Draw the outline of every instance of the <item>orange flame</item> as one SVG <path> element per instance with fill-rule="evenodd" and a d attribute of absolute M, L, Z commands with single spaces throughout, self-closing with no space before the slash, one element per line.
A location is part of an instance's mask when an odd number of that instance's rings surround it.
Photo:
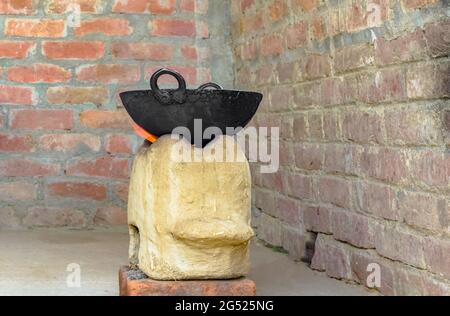
<path fill-rule="evenodd" d="M 137 135 L 153 143 L 158 139 L 158 137 L 148 132 L 138 125 L 133 122 L 132 125 Z"/>

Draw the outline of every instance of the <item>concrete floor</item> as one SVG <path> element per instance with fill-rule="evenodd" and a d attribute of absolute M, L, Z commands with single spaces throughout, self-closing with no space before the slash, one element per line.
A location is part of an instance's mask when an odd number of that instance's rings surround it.
<path fill-rule="evenodd" d="M 118 295 L 117 275 L 119 266 L 127 263 L 128 235 L 125 231 L 98 230 L 92 231 L 50 230 L 16 231 L 10 231 L 2 230 L 0 234 L 0 295 Z M 328 278 L 322 274 L 310 270 L 305 264 L 292 262 L 283 254 L 275 252 L 257 243 L 253 243 L 251 252 L 253 268 L 250 277 L 257 282 L 258 295 L 371 295 L 367 291 L 360 287 Z M 66 269 L 70 263 L 78 264 L 81 269 L 81 287 L 77 288 L 67 286 L 66 280 L 70 274 Z"/>

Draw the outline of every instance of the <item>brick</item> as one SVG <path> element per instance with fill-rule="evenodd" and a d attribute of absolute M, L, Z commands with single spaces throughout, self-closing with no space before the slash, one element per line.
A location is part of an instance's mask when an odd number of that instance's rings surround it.
<path fill-rule="evenodd" d="M 250 16 L 246 16 L 241 19 L 241 24 L 240 26 L 243 33 L 253 33 L 261 30 L 265 28 L 265 19 L 264 12 L 262 11 Z"/>
<path fill-rule="evenodd" d="M 309 112 L 307 117 L 308 119 L 308 123 L 309 139 L 319 141 L 323 139 L 323 126 L 322 113 L 320 112 Z"/>
<path fill-rule="evenodd" d="M 276 35 L 272 34 L 274 35 L 268 35 L 264 36 L 261 38 L 260 47 L 260 52 L 261 56 L 265 57 L 276 56 L 282 54 L 284 50 L 283 43 L 283 39 L 280 35 Z"/>
<path fill-rule="evenodd" d="M 283 175 L 280 169 L 277 172 L 273 173 L 269 173 L 261 175 L 262 177 L 263 186 L 267 188 L 268 189 L 279 192 L 284 192 Z"/>
<path fill-rule="evenodd" d="M 356 198 L 359 208 L 362 212 L 374 215 L 377 217 L 392 220 L 400 220 L 401 216 L 396 205 L 396 192 L 389 186 L 360 181 L 355 185 Z"/>
<path fill-rule="evenodd" d="M 374 231 L 376 251 L 381 255 L 390 259 L 400 261 L 413 266 L 423 269 L 425 268 L 424 245 L 424 240 L 419 236 L 408 232 L 398 227 L 377 225 L 375 231 Z"/>
<path fill-rule="evenodd" d="M 4 160 L 0 160 L 0 175 L 6 177 L 22 177 L 45 176 L 54 175 L 58 174 L 60 168 L 58 164 L 49 162 L 28 159 L 22 158 L 11 158 Z"/>
<path fill-rule="evenodd" d="M 344 15 L 344 20 L 345 30 L 350 32 L 354 32 L 366 28 L 366 12 L 364 7 L 359 4 L 359 2 L 352 2 L 345 8 Z"/>
<path fill-rule="evenodd" d="M 162 44 L 148 43 L 131 43 L 121 42 L 119 43 L 113 43 L 111 50 L 113 56 L 120 59 L 146 60 L 159 61 L 168 61 L 172 60 L 173 56 L 173 46 L 169 45 Z"/>
<path fill-rule="evenodd" d="M 419 9 L 428 6 L 433 5 L 439 1 L 437 0 L 402 0 L 403 6 L 407 9 L 411 10 L 415 9 Z"/>
<path fill-rule="evenodd" d="M 321 85 L 315 82 L 313 83 L 307 83 L 298 85 L 293 87 L 294 89 L 294 109 L 302 108 L 306 108 L 315 105 L 321 104 Z"/>
<path fill-rule="evenodd" d="M 29 152 L 34 150 L 34 143 L 32 135 L 15 135 L 8 133 L 10 134 L 0 134 L 0 152 Z"/>
<path fill-rule="evenodd" d="M 313 195 L 312 190 L 312 178 L 301 174 L 289 173 L 286 175 L 287 179 L 287 192 L 289 196 L 300 199 L 312 199 Z"/>
<path fill-rule="evenodd" d="M 277 205 L 278 215 L 277 217 L 284 222 L 290 225 L 294 226 L 298 226 L 300 223 L 300 211 L 301 213 L 299 202 L 293 199 L 288 198 L 284 196 L 279 196 L 277 199 Z"/>
<path fill-rule="evenodd" d="M 59 152 L 76 152 L 83 153 L 87 151 L 96 152 L 100 150 L 101 145 L 101 141 L 99 136 L 90 134 L 74 134 L 46 134 L 39 137 L 39 146 L 42 150 L 46 151 Z"/>
<path fill-rule="evenodd" d="M 66 36 L 66 26 L 64 20 L 35 19 L 7 19 L 5 23 L 5 35 L 13 37 L 18 37 L 57 38 Z"/>
<path fill-rule="evenodd" d="M 0 104 L 21 105 L 34 105 L 36 101 L 35 100 L 35 93 L 36 95 L 35 89 L 30 87 L 16 86 L 8 86 L 0 85 Z"/>
<path fill-rule="evenodd" d="M 114 134 L 110 134 L 106 136 L 105 143 L 105 148 L 108 153 L 113 154 L 131 154 L 132 152 L 132 146 L 130 138 L 128 135 Z"/>
<path fill-rule="evenodd" d="M 3 0 L 0 4 L 0 14 L 29 15 L 33 14 L 35 12 L 35 8 L 33 2 L 33 0 Z"/>
<path fill-rule="evenodd" d="M 73 5 L 78 5 L 81 12 L 86 13 L 99 13 L 101 9 L 101 0 L 49 0 L 46 10 L 49 13 L 53 13 L 60 14 L 69 12 L 73 9 Z"/>
<path fill-rule="evenodd" d="M 416 182 L 421 183 L 427 186 L 434 187 L 434 190 L 448 188 L 450 184 L 450 157 L 448 153 L 432 150 L 424 150 L 422 151 L 414 152 L 410 161 L 409 173 L 410 173 L 412 179 Z M 430 163 L 431 160 L 434 163 Z"/>
<path fill-rule="evenodd" d="M 45 56 L 50 59 L 57 60 L 96 60 L 102 58 L 105 50 L 104 43 L 99 41 L 89 42 L 69 41 L 71 42 L 44 42 L 42 45 L 42 51 Z"/>
<path fill-rule="evenodd" d="M 282 233 L 282 246 L 288 253 L 289 258 L 295 261 L 299 261 L 310 262 L 311 256 L 307 243 L 310 243 L 310 233 L 306 233 L 298 230 L 294 228 L 288 226 L 283 228 Z"/>
<path fill-rule="evenodd" d="M 138 65 L 130 65 L 108 64 L 99 64 L 95 65 L 86 65 L 82 66 L 77 69 L 77 81 L 96 82 L 106 84 L 129 84 L 134 83 L 140 80 L 140 70 Z"/>
<path fill-rule="evenodd" d="M 288 5 L 287 1 L 277 1 L 268 6 L 269 16 L 272 22 L 276 22 L 279 21 L 287 16 L 289 12 Z"/>
<path fill-rule="evenodd" d="M 298 69 L 297 64 L 298 63 L 293 62 L 291 63 L 284 63 L 278 64 L 276 68 L 276 72 L 278 76 L 278 82 L 281 83 L 291 83 L 295 81 Z"/>
<path fill-rule="evenodd" d="M 30 181 L 15 181 L 11 182 L 0 183 L 0 200 L 6 202 L 10 202 L 14 201 L 18 202 L 25 201 L 31 201 L 37 198 L 37 188 L 35 184 L 30 183 Z"/>
<path fill-rule="evenodd" d="M 35 47 L 35 43 L 28 41 L 8 41 L 2 40 L 0 43 L 0 59 L 6 58 L 11 59 L 24 59 L 31 55 Z"/>
<path fill-rule="evenodd" d="M 176 0 L 156 0 L 152 1 L 144 0 L 115 0 L 113 7 L 113 12 L 122 13 L 147 13 L 158 14 L 169 15 L 175 12 L 176 8 Z"/>
<path fill-rule="evenodd" d="M 434 273 L 438 274 L 448 279 L 450 276 L 450 264 L 449 266 L 450 258 L 450 242 L 444 239 L 440 239 L 429 237 L 425 239 L 426 247 L 424 247 L 425 253 L 425 258 L 426 264 L 429 270 Z"/>
<path fill-rule="evenodd" d="M 123 208 L 115 207 L 103 207 L 98 209 L 94 218 L 94 225 L 105 226 L 123 226 L 127 225 L 127 212 Z"/>
<path fill-rule="evenodd" d="M 328 207 L 322 206 L 309 206 L 304 208 L 303 216 L 304 220 L 305 229 L 309 231 L 325 233 L 326 234 L 331 234 L 332 232 L 331 221 L 331 217 L 332 209 Z"/>
<path fill-rule="evenodd" d="M 154 36 L 176 36 L 191 37 L 195 37 L 196 33 L 196 25 L 195 21 L 191 20 L 166 20 L 156 19 L 151 21 L 149 25 L 151 28 L 151 34 Z"/>
<path fill-rule="evenodd" d="M 417 296 L 425 294 L 424 285 L 423 281 L 424 281 L 423 275 L 417 269 L 413 269 L 405 266 L 398 266 L 395 271 L 394 294 L 400 296 Z"/>
<path fill-rule="evenodd" d="M 8 69 L 8 80 L 11 81 L 23 83 L 53 83 L 66 82 L 71 79 L 71 72 L 62 67 L 56 65 L 48 64 L 34 64 L 32 65 L 22 66 L 18 66 L 12 67 Z"/>
<path fill-rule="evenodd" d="M 270 106 L 271 111 L 275 112 L 279 111 L 288 110 L 293 102 L 293 88 L 289 86 L 275 86 L 269 90 Z"/>
<path fill-rule="evenodd" d="M 10 207 L 1 207 L 0 210 L 0 227 L 15 228 L 21 227 L 20 226 L 20 220 L 16 215 L 14 209 Z"/>
<path fill-rule="evenodd" d="M 271 84 L 274 77 L 274 70 L 273 65 L 265 64 L 264 63 L 257 71 L 257 76 L 258 84 L 260 85 Z"/>
<path fill-rule="evenodd" d="M 427 145 L 440 144 L 442 140 L 441 122 L 437 112 L 431 109 L 429 110 L 416 110 L 408 108 L 402 109 L 386 110 L 384 115 L 385 119 L 385 124 L 387 139 L 395 144 L 404 145 Z"/>
<path fill-rule="evenodd" d="M 294 119 L 291 115 L 281 116 L 280 129 L 280 134 L 281 138 L 287 140 L 291 140 L 293 137 L 293 129 Z"/>
<path fill-rule="evenodd" d="M 346 27 L 346 17 L 344 8 L 338 7 L 336 8 L 330 8 L 329 11 L 329 32 L 331 36 L 333 36 L 341 33 L 346 32 L 347 28 Z"/>
<path fill-rule="evenodd" d="M 118 184 L 113 186 L 113 192 L 116 197 L 121 201 L 126 203 L 128 199 L 128 192 L 129 188 L 128 184 Z"/>
<path fill-rule="evenodd" d="M 258 189 L 256 190 L 255 191 L 255 206 L 265 213 L 275 215 L 277 211 L 276 206 L 276 200 L 273 193 L 270 193 L 264 190 Z"/>
<path fill-rule="evenodd" d="M 376 63 L 379 65 L 384 65 L 420 60 L 425 58 L 427 54 L 425 38 L 424 38 L 422 29 L 418 29 L 415 31 L 391 40 L 387 40 L 383 38 L 379 38 L 376 42 L 375 46 L 376 58 Z"/>
<path fill-rule="evenodd" d="M 80 113 L 80 122 L 85 126 L 92 128 L 100 128 L 123 129 L 130 129 L 130 119 L 125 111 L 120 111 L 98 110 L 87 110 Z"/>
<path fill-rule="evenodd" d="M 80 37 L 93 34 L 99 34 L 103 36 L 123 36 L 130 35 L 133 30 L 130 26 L 129 21 L 125 19 L 113 18 L 95 18 L 97 19 L 84 20 L 80 22 L 80 26 L 75 28 L 74 29 L 75 36 Z"/>
<path fill-rule="evenodd" d="M 127 178 L 129 175 L 129 163 L 128 159 L 116 158 L 106 156 L 94 159 L 82 158 L 73 160 L 68 162 L 65 171 L 67 175 L 82 176 L 102 177 L 113 178 Z"/>
<path fill-rule="evenodd" d="M 325 263 L 325 270 L 327 275 L 334 278 L 347 280 L 351 279 L 351 272 L 350 253 L 345 247 L 338 243 L 328 245 L 327 250 L 327 259 Z"/>
<path fill-rule="evenodd" d="M 450 76 L 448 75 L 450 71 L 450 63 L 431 64 L 427 63 L 423 64 L 414 64 L 407 68 L 407 94 L 410 99 L 429 99 L 449 97 L 450 95 L 450 89 L 448 88 L 450 84 Z"/>
<path fill-rule="evenodd" d="M 427 275 L 423 278 L 422 278 L 424 293 L 428 296 L 449 296 L 450 294 L 450 285 L 444 280 L 437 278 L 429 277 L 429 275 Z"/>
<path fill-rule="evenodd" d="M 387 148 L 365 148 L 358 156 L 359 172 L 362 174 L 385 181 L 393 183 L 400 183 L 405 181 L 407 177 L 407 160 L 405 152 L 399 149 Z"/>
<path fill-rule="evenodd" d="M 450 132 L 450 110 L 447 110 L 443 112 L 443 123 L 444 127 L 447 132 Z"/>
<path fill-rule="evenodd" d="M 47 99 L 50 104 L 81 104 L 92 104 L 98 106 L 102 105 L 106 105 L 109 100 L 109 95 L 108 90 L 104 87 L 83 87 L 61 86 L 54 87 L 48 87 L 46 95 Z"/>
<path fill-rule="evenodd" d="M 447 56 L 450 52 L 450 38 L 447 36 L 450 32 L 450 21 L 445 21 L 426 25 L 425 30 L 425 36 L 430 52 L 433 57 Z"/>
<path fill-rule="evenodd" d="M 401 214 L 407 224 L 414 227 L 422 228 L 437 231 L 445 231 L 449 225 L 448 211 L 446 202 L 443 198 L 439 198 L 426 194 L 405 191 L 399 193 L 398 203 Z"/>
<path fill-rule="evenodd" d="M 258 46 L 256 41 L 254 40 L 247 42 L 242 45 L 241 44 L 240 56 L 242 60 L 246 61 L 253 60 L 257 58 L 258 50 Z"/>
<path fill-rule="evenodd" d="M 28 109 L 17 109 L 11 110 L 10 117 L 10 124 L 11 128 L 16 129 L 42 129 L 69 130 L 74 127 L 73 114 L 72 110 Z"/>
<path fill-rule="evenodd" d="M 330 173 L 352 173 L 353 169 L 353 152 L 351 147 L 347 146 L 338 145 L 332 144 L 328 144 L 325 148 L 324 170 Z"/>
<path fill-rule="evenodd" d="M 391 102 L 396 101 L 402 101 L 406 99 L 405 73 L 403 69 L 399 68 L 392 68 L 380 70 L 374 73 L 367 73 L 359 75 L 356 78 L 358 82 L 358 90 L 359 92 L 358 99 L 363 102 L 370 103 Z"/>
<path fill-rule="evenodd" d="M 352 45 L 350 46 L 345 46 L 336 52 L 334 58 L 334 68 L 337 73 L 343 73 L 363 68 L 368 67 L 374 64 L 374 51 L 373 46 L 365 45 Z"/>
<path fill-rule="evenodd" d="M 245 13 L 248 9 L 252 7 L 252 6 L 255 2 L 255 0 L 241 0 L 240 3 L 240 11 L 241 9 L 242 13 Z"/>
<path fill-rule="evenodd" d="M 254 281 L 245 278 L 241 278 L 232 280 L 208 280 L 186 281 L 161 281 L 153 280 L 148 278 L 140 279 L 131 278 L 132 275 L 136 275 L 136 271 L 131 271 L 126 265 L 119 270 L 119 287 L 121 296 L 256 296 L 256 286 Z M 140 275 L 144 275 L 141 271 Z"/>
<path fill-rule="evenodd" d="M 57 182 L 51 183 L 46 186 L 47 193 L 47 197 L 68 198 L 84 199 L 101 201 L 106 199 L 107 193 L 107 189 L 105 185 L 101 184 L 94 183 L 88 182 L 71 182 L 65 181 L 63 182 Z"/>
<path fill-rule="evenodd" d="M 316 240 L 314 248 L 314 254 L 311 262 L 311 266 L 310 267 L 315 270 L 324 271 L 325 271 L 326 267 L 327 255 L 327 241 L 328 237 L 326 235 L 322 234 L 318 234 Z"/>
<path fill-rule="evenodd" d="M 374 288 L 379 291 L 382 295 L 390 296 L 394 295 L 395 279 L 395 268 L 385 260 L 375 254 L 371 252 L 365 251 L 354 251 L 351 256 L 351 264 L 353 275 L 354 280 L 362 284 L 367 287 L 372 284 L 368 284 L 368 279 L 369 275 L 375 271 L 371 270 L 368 270 L 370 264 L 377 264 L 380 268 L 380 287 Z"/>
<path fill-rule="evenodd" d="M 347 211 L 342 211 L 334 210 L 331 214 L 332 231 L 335 239 L 346 242 L 360 248 L 374 248 L 374 235 L 371 224 L 368 217 Z"/>
<path fill-rule="evenodd" d="M 343 119 L 342 127 L 343 137 L 348 140 L 359 143 L 383 143 L 382 116 L 376 112 L 369 112 L 356 111 L 352 112 L 348 112 L 344 114 Z M 361 128 L 362 125 L 365 128 Z"/>
<path fill-rule="evenodd" d="M 306 170 L 319 170 L 322 168 L 324 159 L 324 153 L 323 149 L 320 145 L 312 144 L 300 144 L 295 147 L 295 163 L 298 168 Z"/>
<path fill-rule="evenodd" d="M 23 224 L 26 226 L 39 227 L 84 227 L 86 224 L 86 220 L 85 215 L 80 211 L 71 209 L 61 208 L 57 208 L 43 207 L 37 206 L 39 207 L 33 207 L 29 209 L 27 214 L 23 220 Z"/>
<path fill-rule="evenodd" d="M 181 0 L 180 7 L 182 11 L 189 12 L 195 12 L 196 10 L 196 0 Z"/>
<path fill-rule="evenodd" d="M 305 68 L 305 72 L 307 79 L 311 79 L 329 76 L 331 74 L 331 70 L 330 59 L 328 55 L 312 54 L 307 57 Z"/>
<path fill-rule="evenodd" d="M 320 86 L 317 87 L 322 89 L 317 92 L 321 98 L 320 100 L 323 105 L 331 105 L 349 104 L 354 103 L 357 98 L 358 92 L 358 83 L 354 75 L 350 75 L 343 77 L 327 78 L 322 81 Z"/>
<path fill-rule="evenodd" d="M 351 205 L 351 200 L 350 195 L 351 190 L 350 185 L 347 181 L 343 179 L 333 178 L 319 178 L 317 183 L 317 187 L 319 199 L 323 202 L 333 204 L 340 207 L 344 208 L 349 209 Z"/>
<path fill-rule="evenodd" d="M 257 228 L 258 237 L 266 242 L 271 245 L 278 247 L 282 247 L 282 242 L 283 236 L 282 227 L 279 220 L 275 218 L 262 213 L 260 216 L 258 230 Z"/>
<path fill-rule="evenodd" d="M 199 54 L 198 49 L 194 46 L 187 45 L 183 45 L 181 48 L 181 53 L 183 57 L 189 60 L 196 60 L 199 58 Z M 169 60 L 173 57 L 171 56 L 170 56 Z"/>
<path fill-rule="evenodd" d="M 293 0 L 292 2 L 292 6 L 297 9 L 300 9 L 306 12 L 312 11 L 312 10 L 318 6 L 318 0 Z"/>
<path fill-rule="evenodd" d="M 281 166 L 289 167 L 290 166 L 294 164 L 294 153 L 292 144 L 289 142 L 283 141 L 279 143 L 279 162 Z"/>
<path fill-rule="evenodd" d="M 320 40 L 324 39 L 326 36 L 327 35 L 326 30 L 326 26 L 325 22 L 324 17 L 320 16 L 314 16 L 311 22 L 312 32 L 313 35 L 315 39 Z"/>

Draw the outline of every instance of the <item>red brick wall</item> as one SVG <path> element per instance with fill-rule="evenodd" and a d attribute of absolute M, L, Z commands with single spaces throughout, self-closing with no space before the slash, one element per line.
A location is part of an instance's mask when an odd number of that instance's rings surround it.
<path fill-rule="evenodd" d="M 182 73 L 191 87 L 210 80 L 208 46 L 204 43 L 208 37 L 208 0 L 50 0 L 46 1 L 20 0 L 1 0 L 0 5 L 0 141 L 0 227 L 35 226 L 61 226 L 84 227 L 96 225 L 117 225 L 126 223 L 126 205 L 128 182 L 132 154 L 141 142 L 131 130 L 128 116 L 123 109 L 117 93 L 131 89 L 149 89 L 148 79 L 152 71 L 161 66 L 168 65 Z M 82 12 L 80 27 L 71 27 L 68 18 L 69 3 L 79 4 Z"/>
<path fill-rule="evenodd" d="M 271 245 L 284 248 L 294 260 L 312 260 L 311 268 L 325 272 L 330 277 L 366 284 L 368 263 L 377 263 L 381 269 L 381 294 L 450 294 L 450 131 L 449 127 L 450 65 L 448 56 L 450 51 L 450 21 L 444 16 L 448 2 L 435 0 L 276 0 L 233 0 L 232 5 L 232 40 L 235 58 L 236 84 L 240 89 L 261 90 L 266 97 L 253 123 L 258 126 L 281 126 L 281 168 L 276 174 L 259 174 L 257 166 L 253 166 L 254 196 L 254 220 L 259 237 Z"/>

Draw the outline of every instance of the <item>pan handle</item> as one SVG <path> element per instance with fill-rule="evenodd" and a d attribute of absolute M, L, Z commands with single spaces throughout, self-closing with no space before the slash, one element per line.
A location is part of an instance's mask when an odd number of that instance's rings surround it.
<path fill-rule="evenodd" d="M 210 82 L 203 84 L 197 88 L 196 92 L 198 92 L 206 89 L 207 88 L 214 88 L 218 90 L 223 90 L 223 87 L 218 84 L 217 84 L 213 82 Z"/>
<path fill-rule="evenodd" d="M 178 72 L 165 68 L 163 68 L 156 71 L 152 76 L 150 80 L 150 85 L 153 92 L 154 90 L 154 94 L 158 101 L 164 104 L 170 104 L 175 102 L 178 103 L 184 103 L 186 99 L 186 83 L 183 77 Z M 177 80 L 178 84 L 178 89 L 174 90 L 161 90 L 159 87 L 157 82 L 160 76 L 165 74 L 173 76 Z"/>

